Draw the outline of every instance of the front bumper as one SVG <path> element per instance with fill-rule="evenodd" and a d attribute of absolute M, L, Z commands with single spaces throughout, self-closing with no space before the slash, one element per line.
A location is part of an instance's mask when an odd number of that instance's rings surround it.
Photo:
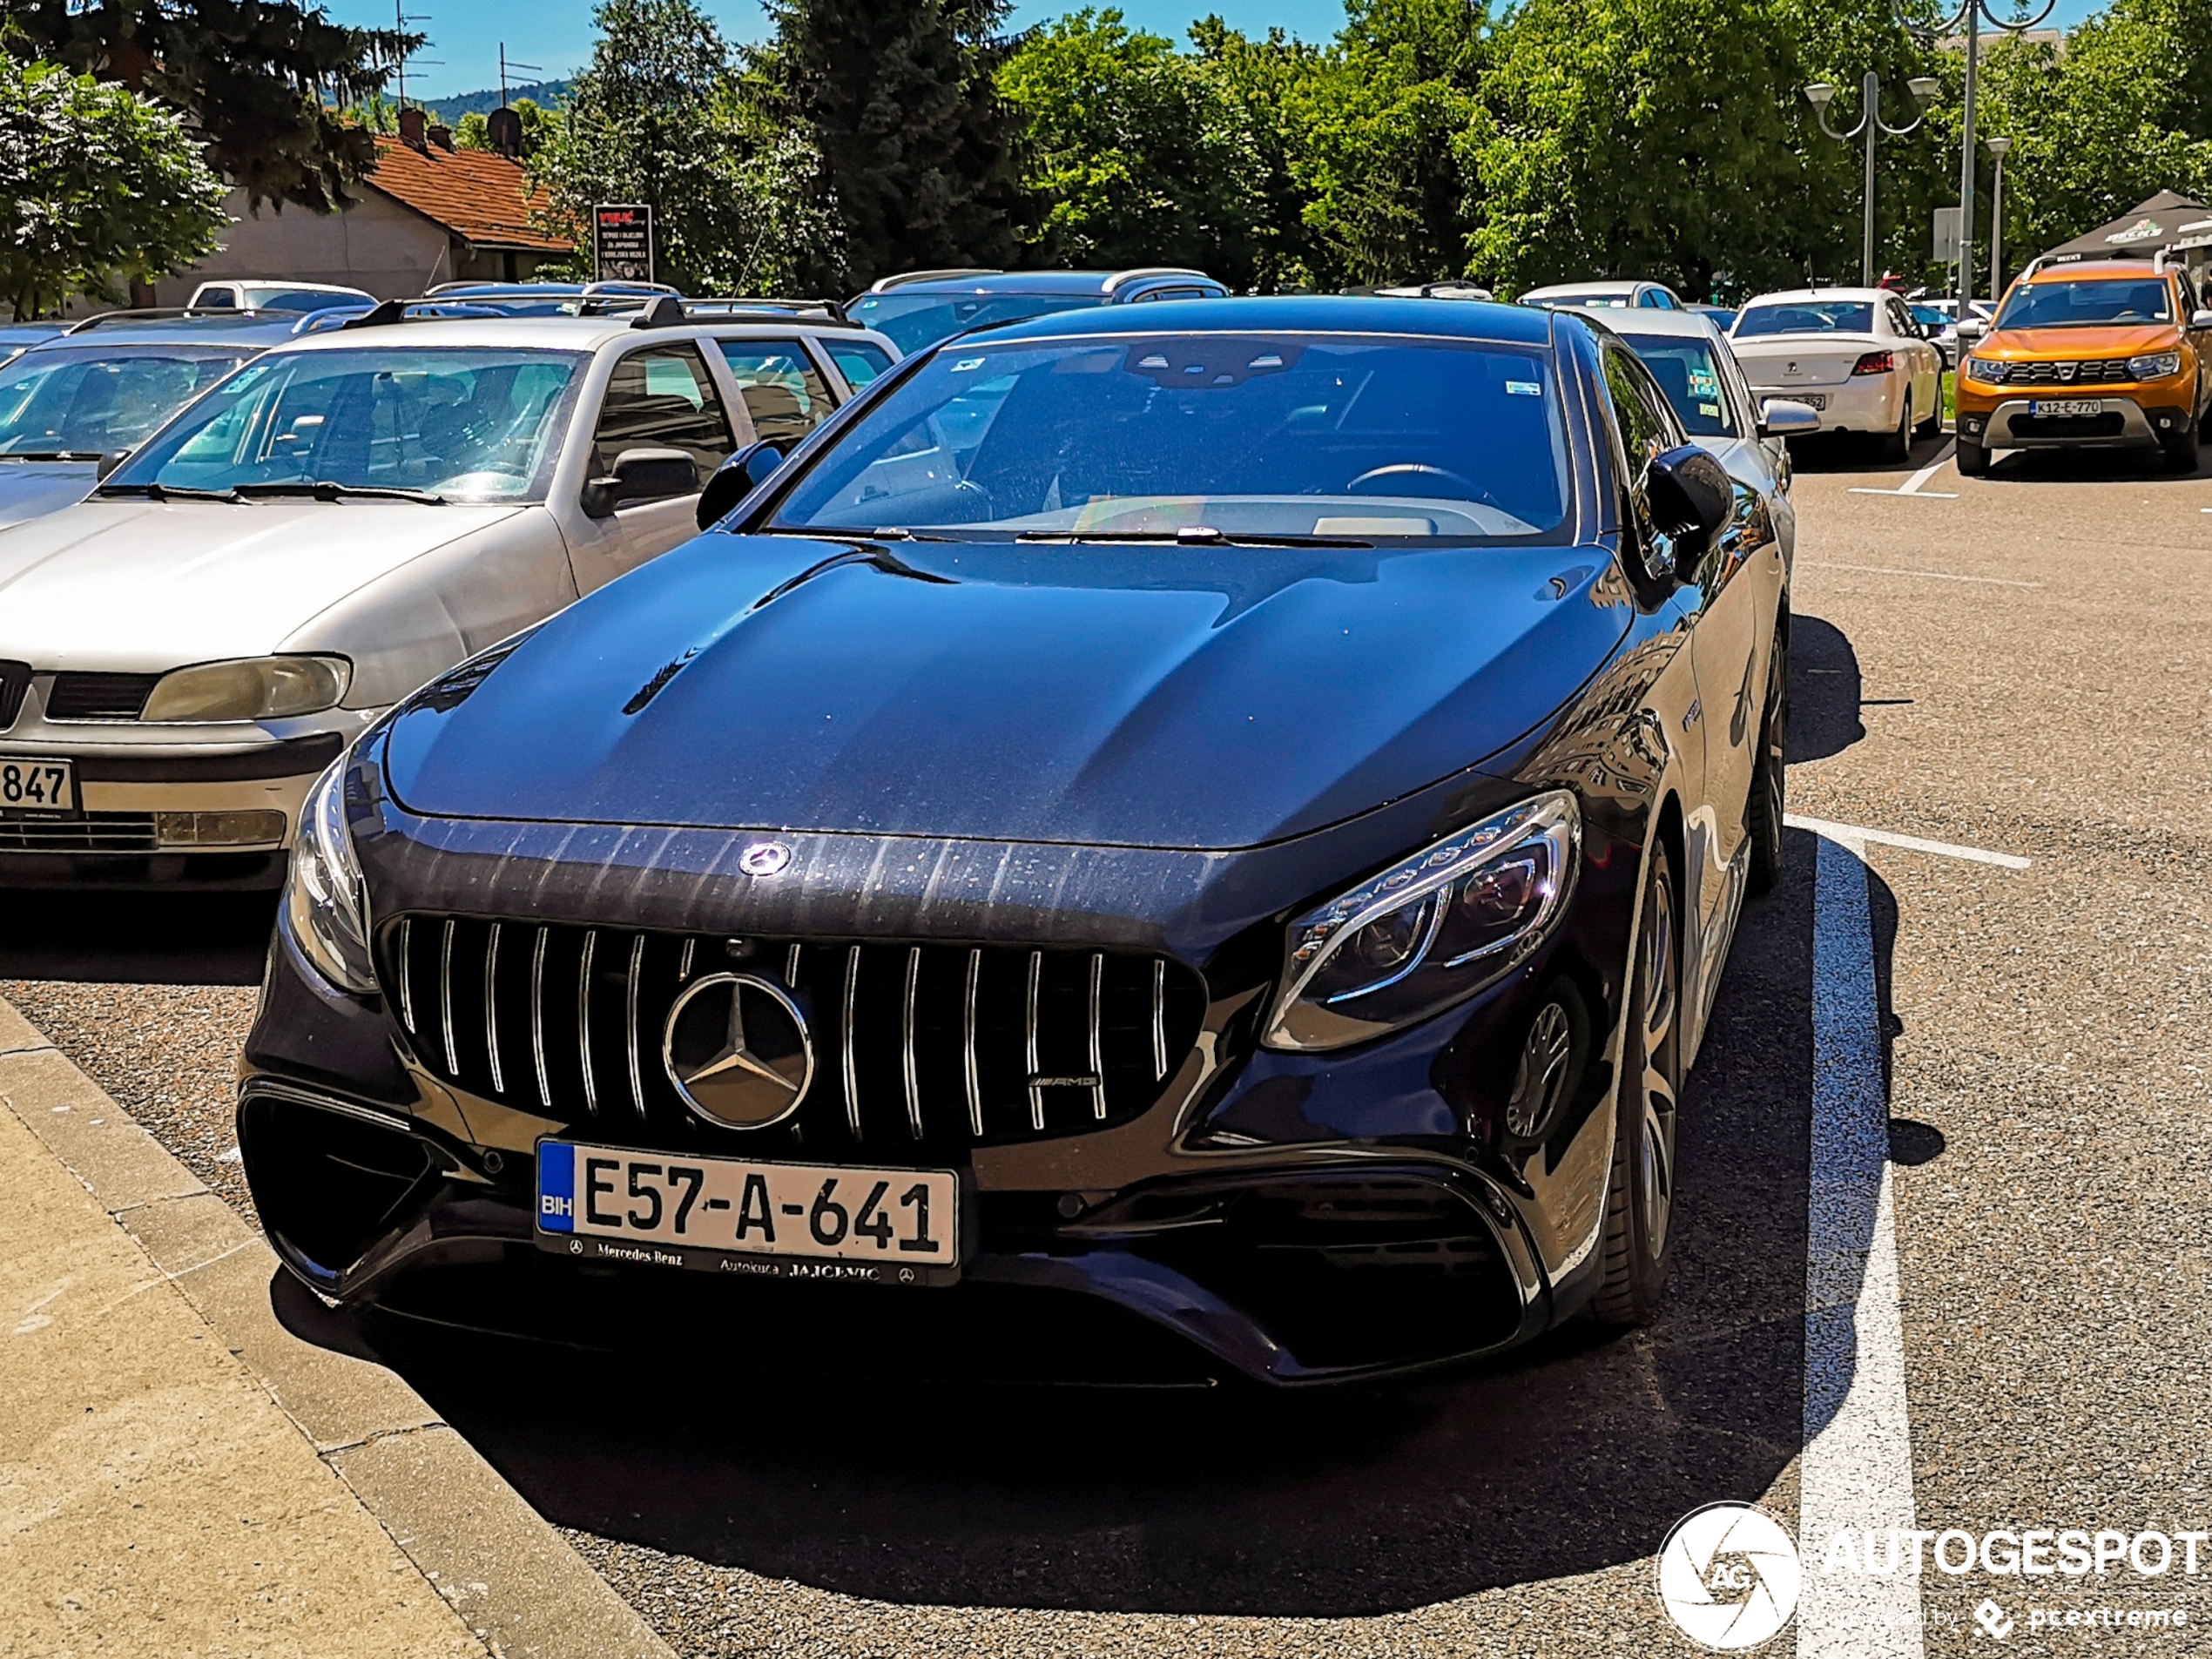
<path fill-rule="evenodd" d="M 1815 410 L 1819 418 L 1818 431 L 1893 433 L 1901 411 L 1903 377 L 1898 374 L 1871 374 L 1824 385 L 1753 385 L 1754 400 L 1776 399 L 1804 401 L 1810 396 L 1820 397 L 1825 405 Z"/>
<path fill-rule="evenodd" d="M 2056 389 L 2039 391 L 2037 396 L 1962 401 L 1956 417 L 1959 434 L 1990 448 L 2144 448 L 2156 446 L 2163 434 L 2178 434 L 2187 428 L 2189 412 L 2185 407 L 2147 403 L 2134 395 L 2085 390 L 2078 398 L 2099 401 L 2103 407 L 2097 415 L 2054 418 L 2033 415 L 2032 404 L 2070 395 Z"/>

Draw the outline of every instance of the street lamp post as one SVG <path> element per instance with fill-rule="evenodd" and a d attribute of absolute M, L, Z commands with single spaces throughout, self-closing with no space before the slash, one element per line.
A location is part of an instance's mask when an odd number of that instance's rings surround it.
<path fill-rule="evenodd" d="M 1858 124 L 1840 133 L 1829 125 L 1827 112 L 1837 89 L 1828 83 L 1811 83 L 1803 89 L 1824 133 L 1842 143 L 1865 136 L 1864 227 L 1862 255 L 1862 287 L 1874 285 L 1876 145 L 1878 136 L 1903 137 L 1919 128 L 1924 118 L 1918 114 L 1909 123 L 1894 126 L 1884 121 L 1879 113 L 1880 80 L 1871 69 L 1862 78 L 1862 113 Z M 1940 88 L 1933 78 L 1916 77 L 1906 83 L 1917 106 L 1926 105 Z"/>
<path fill-rule="evenodd" d="M 1960 246 L 1958 295 L 1960 317 L 1964 318 L 1973 290 L 1977 84 L 1979 36 L 1983 24 L 2016 37 L 2041 24 L 2051 13 L 2057 0 L 2048 0 L 2033 18 L 2006 20 L 1988 9 L 1988 0 L 1960 0 L 1956 9 L 1926 30 L 1916 30 L 1925 39 L 1939 38 L 1963 30 L 1964 65 L 1960 189 Z"/>
<path fill-rule="evenodd" d="M 2003 269 L 2003 184 L 2004 159 L 2011 146 L 2010 138 L 1997 137 L 1986 140 L 1986 147 L 1995 160 L 1992 213 L 1991 295 L 1993 306 L 2001 300 L 2004 289 Z"/>

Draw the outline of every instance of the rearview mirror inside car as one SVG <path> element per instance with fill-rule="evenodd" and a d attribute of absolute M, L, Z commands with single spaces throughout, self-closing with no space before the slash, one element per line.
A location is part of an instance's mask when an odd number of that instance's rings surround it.
<path fill-rule="evenodd" d="M 738 451 L 723 462 L 708 481 L 700 496 L 695 516 L 698 529 L 705 530 L 725 517 L 735 506 L 781 466 L 786 452 L 775 441 L 763 440 Z"/>
<path fill-rule="evenodd" d="M 1791 433 L 1816 431 L 1819 426 L 1819 415 L 1811 406 L 1795 400 L 1776 398 L 1762 400 L 1757 435 L 1762 437 L 1784 436 Z"/>
<path fill-rule="evenodd" d="M 1733 518 L 1737 490 L 1724 467 L 1712 455 L 1696 444 L 1685 444 L 1653 457 L 1647 472 L 1647 496 L 1655 527 L 1670 539 L 1676 579 L 1689 581 L 1717 535 Z"/>
<path fill-rule="evenodd" d="M 585 485 L 581 502 L 585 515 L 596 518 L 610 516 L 620 506 L 629 502 L 664 499 L 690 494 L 699 489 L 697 462 L 687 451 L 665 448 L 637 448 L 624 450 L 617 456 L 610 475 L 592 480 Z"/>

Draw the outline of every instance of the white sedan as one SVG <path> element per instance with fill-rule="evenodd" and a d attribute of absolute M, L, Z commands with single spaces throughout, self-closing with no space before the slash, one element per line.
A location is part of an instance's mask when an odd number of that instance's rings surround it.
<path fill-rule="evenodd" d="M 691 536 L 701 484 L 724 461 L 759 442 L 788 448 L 899 355 L 883 336 L 829 320 L 754 312 L 691 318 L 669 299 L 632 315 L 397 320 L 385 313 L 268 351 L 190 405 L 75 506 L 0 532 L 0 886 L 171 881 L 262 887 L 279 880 L 307 786 L 353 738 L 400 697 Z"/>
<path fill-rule="evenodd" d="M 1905 461 L 1914 435 L 1936 431 L 1941 418 L 1941 354 L 1896 293 L 1874 288 L 1824 287 L 1763 294 L 1743 305 L 1730 334 L 1730 343 L 1756 395 L 1804 402 L 1819 415 L 1819 430 L 1876 434 L 1883 442 L 1885 460 Z"/>

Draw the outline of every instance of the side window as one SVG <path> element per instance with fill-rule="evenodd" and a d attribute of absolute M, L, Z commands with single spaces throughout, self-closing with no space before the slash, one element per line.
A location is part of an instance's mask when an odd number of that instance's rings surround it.
<path fill-rule="evenodd" d="M 832 412 L 833 406 L 826 384 L 802 345 L 797 342 L 725 338 L 717 342 L 732 377 L 757 440 L 794 445 Z"/>
<path fill-rule="evenodd" d="M 1887 305 L 1892 332 L 1900 337 L 1908 339 L 1919 337 L 1919 331 L 1901 301 L 1892 298 Z"/>
<path fill-rule="evenodd" d="M 634 352 L 618 361 L 610 377 L 595 432 L 592 477 L 607 477 L 622 451 L 634 448 L 675 448 L 691 452 L 703 478 L 726 459 L 735 446 L 722 401 L 696 346 L 685 341 Z"/>
<path fill-rule="evenodd" d="M 225 287 L 203 290 L 193 301 L 194 307 L 199 308 L 236 308 L 239 303 L 235 290 Z"/>
<path fill-rule="evenodd" d="M 867 341 L 825 341 L 829 356 L 855 392 L 868 384 L 891 367 L 892 358 L 879 347 Z"/>
<path fill-rule="evenodd" d="M 1664 567 L 1666 557 L 1650 514 L 1644 482 L 1646 469 L 1652 457 L 1684 442 L 1679 426 L 1655 381 L 1626 348 L 1608 342 L 1601 349 L 1606 388 L 1626 455 L 1622 512 L 1624 529 L 1630 526 L 1648 567 L 1656 576 Z"/>
<path fill-rule="evenodd" d="M 2185 270 L 2175 268 L 2171 273 L 2179 285 L 2181 303 L 2180 318 L 2185 327 L 2192 315 L 2201 304 L 2190 276 Z"/>

